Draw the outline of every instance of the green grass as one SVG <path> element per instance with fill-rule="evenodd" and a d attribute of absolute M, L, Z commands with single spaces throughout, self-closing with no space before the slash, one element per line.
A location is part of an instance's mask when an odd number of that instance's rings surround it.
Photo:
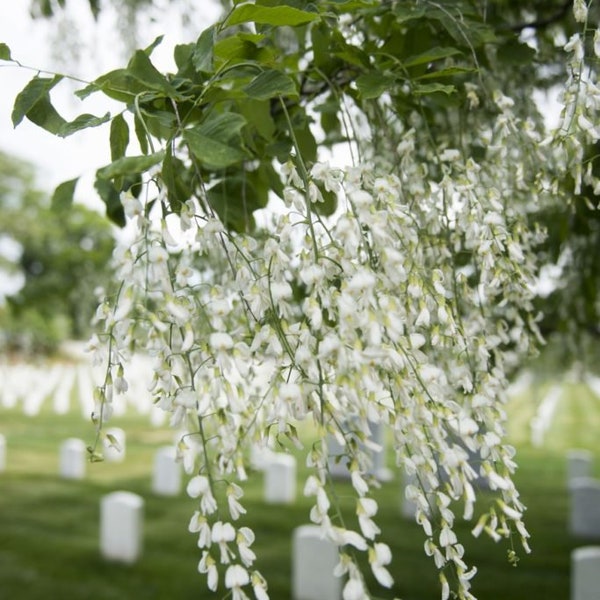
<path fill-rule="evenodd" d="M 85 481 L 65 481 L 58 477 L 58 447 L 67 436 L 92 441 L 92 426 L 75 412 L 60 417 L 49 412 L 50 402 L 37 418 L 24 417 L 17 409 L 0 409 L 0 432 L 7 437 L 7 470 L 0 475 L 0 597 L 28 600 L 63 598 L 70 600 L 189 599 L 218 598 L 206 590 L 203 578 L 195 571 L 200 556 L 195 537 L 186 531 L 195 503 L 183 494 L 175 499 L 154 496 L 150 489 L 152 461 L 156 448 L 172 440 L 171 430 L 153 428 L 146 419 L 133 416 L 115 418 L 112 424 L 127 430 L 127 459 L 122 463 L 88 464 Z M 519 449 L 517 483 L 528 509 L 526 521 L 532 536 L 532 555 L 525 555 L 517 549 L 521 559 L 517 568 L 511 567 L 506 558 L 507 544 L 495 544 L 486 537 L 475 540 L 469 534 L 472 522 L 458 525 L 467 549 L 466 561 L 479 567 L 473 590 L 480 600 L 561 600 L 569 597 L 570 552 L 585 543 L 571 538 L 567 531 L 568 497 L 565 478 L 565 449 L 584 446 L 595 452 L 596 463 L 600 457 L 595 441 L 600 433 L 600 402 L 584 386 L 568 384 L 543 449 L 530 447 L 528 421 L 543 393 L 518 398 L 509 406 L 511 435 Z M 295 527 L 307 523 L 310 502 L 300 494 L 306 470 L 299 460 L 298 501 L 291 506 L 267 506 L 262 500 L 262 477 L 255 473 L 246 487 L 244 503 L 249 512 L 247 522 L 256 532 L 257 568 L 269 578 L 271 600 L 290 599 L 291 534 Z M 392 570 L 397 585 L 381 598 L 409 600 L 427 600 L 440 597 L 434 565 L 423 553 L 423 536 L 419 527 L 400 516 L 400 485 L 397 477 L 377 492 L 380 508 L 378 523 L 395 556 Z M 99 502 L 103 494 L 122 488 L 139 494 L 145 498 L 144 556 L 131 567 L 102 561 L 98 547 Z M 351 513 L 354 501 L 347 483 L 339 486 L 340 505 Z"/>

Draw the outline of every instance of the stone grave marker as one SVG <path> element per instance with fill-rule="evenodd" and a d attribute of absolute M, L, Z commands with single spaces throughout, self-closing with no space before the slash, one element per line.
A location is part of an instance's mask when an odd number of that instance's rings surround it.
<path fill-rule="evenodd" d="M 257 443 L 251 445 L 250 454 L 250 464 L 252 468 L 258 471 L 264 471 L 267 466 L 275 454 L 276 453 L 265 445 Z"/>
<path fill-rule="evenodd" d="M 569 530 L 572 535 L 582 538 L 595 539 L 600 539 L 600 481 L 592 478 L 582 477 L 573 480 L 570 485 L 570 491 L 571 497 L 569 521 Z"/>
<path fill-rule="evenodd" d="M 266 503 L 275 504 L 282 504 L 294 502 L 296 495 L 296 460 L 292 455 L 281 453 L 273 453 L 270 459 L 265 466 L 264 471 L 264 495 Z"/>
<path fill-rule="evenodd" d="M 61 444 L 59 454 L 59 470 L 60 476 L 66 479 L 82 479 L 85 477 L 86 463 L 86 448 L 85 444 L 82 440 L 75 438 L 68 438 Z"/>
<path fill-rule="evenodd" d="M 158 449 L 154 458 L 154 464 L 152 484 L 152 489 L 155 494 L 163 496 L 175 496 L 180 494 L 182 477 L 181 468 L 181 464 L 176 461 L 176 449 L 172 446 L 165 446 Z"/>
<path fill-rule="evenodd" d="M 108 437 L 104 439 L 103 446 L 103 451 L 104 457 L 107 462 L 120 462 L 124 461 L 126 453 L 126 434 L 124 430 L 120 428 L 115 427 L 106 429 L 107 436 L 112 436 L 117 443 L 117 446 L 111 444 Z"/>
<path fill-rule="evenodd" d="M 141 497 L 133 493 L 125 491 L 117 491 L 104 496 L 101 500 L 100 511 L 100 549 L 102 557 L 108 560 L 131 564 L 137 561 L 142 552 L 143 532 L 143 512 L 144 502 Z"/>
<path fill-rule="evenodd" d="M 74 386 L 76 375 L 75 367 L 65 368 L 65 369 L 59 381 L 54 393 L 53 404 L 53 409 L 56 414 L 65 414 L 69 411 L 71 400 L 71 393 Z"/>
<path fill-rule="evenodd" d="M 590 451 L 581 449 L 572 449 L 567 452 L 567 480 L 569 487 L 575 479 L 582 477 L 591 477 L 592 473 L 592 464 L 593 456 Z"/>
<path fill-rule="evenodd" d="M 295 529 L 293 535 L 292 560 L 292 600 L 341 600 L 343 580 L 333 574 L 335 568 L 339 561 L 338 549 L 331 541 L 322 537 L 322 531 L 318 525 L 304 525 Z"/>
<path fill-rule="evenodd" d="M 575 549 L 571 554 L 571 600 L 597 600 L 600 596 L 600 546 L 588 546 Z"/>

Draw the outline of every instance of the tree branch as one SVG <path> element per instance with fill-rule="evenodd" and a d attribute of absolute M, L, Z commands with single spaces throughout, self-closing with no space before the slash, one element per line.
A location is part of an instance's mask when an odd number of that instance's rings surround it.
<path fill-rule="evenodd" d="M 516 32 L 520 32 L 527 28 L 537 29 L 541 29 L 553 24 L 563 19 L 569 10 L 572 4 L 572 0 L 566 0 L 553 15 L 546 18 L 540 19 L 531 22 L 515 24 L 507 28 L 510 30 Z"/>

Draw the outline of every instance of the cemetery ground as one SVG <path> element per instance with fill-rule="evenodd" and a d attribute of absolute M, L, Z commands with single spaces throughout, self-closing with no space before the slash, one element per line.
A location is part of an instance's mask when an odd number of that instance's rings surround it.
<path fill-rule="evenodd" d="M 0 474 L 0 597 L 27 600 L 66 598 L 70 600 L 208 599 L 225 597 L 223 586 L 216 595 L 206 590 L 204 578 L 195 571 L 201 554 L 196 545 L 197 536 L 186 531 L 195 504 L 184 492 L 174 498 L 156 496 L 151 489 L 152 462 L 157 449 L 173 440 L 172 430 L 150 424 L 148 418 L 131 411 L 110 423 L 127 431 L 126 459 L 120 463 L 88 463 L 84 480 L 63 480 L 58 475 L 59 446 L 66 438 L 78 437 L 90 444 L 94 434 L 92 425 L 77 409 L 61 415 L 54 414 L 50 402 L 44 402 L 37 417 L 26 416 L 19 405 L 0 409 L 0 432 L 7 440 L 6 470 Z M 526 514 L 533 553 L 527 556 L 518 546 L 514 547 L 521 560 L 516 568 L 507 561 L 507 542 L 495 543 L 485 536 L 474 540 L 469 533 L 475 522 L 459 524 L 468 563 L 478 565 L 473 591 L 482 600 L 563 600 L 569 597 L 571 550 L 589 543 L 572 537 L 568 532 L 569 493 L 566 483 L 566 451 L 570 448 L 585 448 L 594 452 L 593 476 L 600 477 L 600 400 L 587 385 L 567 381 L 539 446 L 531 444 L 531 423 L 552 384 L 546 383 L 523 389 L 509 402 L 510 441 L 517 447 L 519 468 L 515 479 L 528 510 Z M 268 578 L 271 600 L 290 599 L 292 531 L 307 522 L 311 501 L 301 495 L 306 472 L 303 459 L 298 456 L 298 492 L 294 504 L 270 505 L 263 501 L 263 474 L 254 471 L 247 484 L 244 504 L 249 512 L 240 519 L 256 531 L 257 568 Z M 402 517 L 400 475 L 394 468 L 389 443 L 387 463 L 395 475 L 376 492 L 382 538 L 393 550 L 395 587 L 378 597 L 408 600 L 428 600 L 440 597 L 436 573 L 432 561 L 423 554 L 423 533 L 418 525 Z M 99 550 L 99 506 L 102 496 L 116 490 L 128 490 L 145 498 L 143 556 L 134 564 L 126 566 L 102 560 Z M 339 483 L 339 498 L 343 511 L 351 516 L 355 503 L 348 483 Z M 305 440 L 310 444 L 310 431 L 303 431 Z"/>

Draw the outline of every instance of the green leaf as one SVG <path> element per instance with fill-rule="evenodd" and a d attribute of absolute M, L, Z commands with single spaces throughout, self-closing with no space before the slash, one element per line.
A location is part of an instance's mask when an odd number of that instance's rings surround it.
<path fill-rule="evenodd" d="M 462 54 L 460 50 L 452 47 L 434 47 L 420 54 L 409 57 L 402 61 L 405 67 L 411 67 L 424 64 L 427 64 L 459 54 Z"/>
<path fill-rule="evenodd" d="M 313 203 L 312 207 L 318 214 L 326 216 L 331 216 L 335 211 L 337 207 L 338 202 L 338 198 L 335 192 L 326 190 L 322 184 L 317 184 L 320 190 L 323 198 L 323 202 Z"/>
<path fill-rule="evenodd" d="M 149 155 L 133 156 L 122 157 L 114 161 L 110 164 L 97 170 L 97 178 L 102 179 L 112 179 L 126 175 L 142 173 L 163 160 L 165 153 L 162 150 Z"/>
<path fill-rule="evenodd" d="M 452 76 L 475 72 L 478 69 L 467 67 L 453 66 L 447 68 L 436 71 L 432 71 L 420 76 L 416 77 L 415 76 L 415 80 L 421 80 L 434 79 L 446 77 L 452 77 Z"/>
<path fill-rule="evenodd" d="M 111 182 L 105 179 L 96 179 L 94 186 L 105 205 L 107 217 L 116 224 L 122 228 L 125 224 L 125 215 L 122 204 L 120 200 L 120 193 Z"/>
<path fill-rule="evenodd" d="M 196 43 L 192 56 L 192 61 L 195 68 L 198 72 L 212 73 L 214 70 L 213 60 L 214 62 L 214 48 L 216 36 L 215 27 L 213 26 L 202 32 Z"/>
<path fill-rule="evenodd" d="M 64 182 L 57 186 L 51 198 L 51 206 L 54 211 L 60 212 L 65 211 L 72 206 L 75 189 L 79 178 L 77 178 Z"/>
<path fill-rule="evenodd" d="M 259 100 L 265 100 L 279 96 L 290 96 L 297 95 L 297 91 L 295 83 L 293 79 L 280 71 L 273 69 L 269 69 L 262 72 L 253 79 L 248 85 L 243 88 L 246 94 L 252 98 Z"/>
<path fill-rule="evenodd" d="M 167 148 L 161 171 L 162 179 L 167 189 L 167 197 L 172 211 L 179 214 L 182 206 L 190 197 L 192 193 L 185 176 L 187 171 L 182 161 L 173 156 L 170 143 Z"/>
<path fill-rule="evenodd" d="M 152 63 L 146 53 L 141 50 L 137 50 L 128 64 L 128 71 L 137 80 L 145 84 L 152 89 L 160 91 L 170 96 L 177 96 L 177 92 L 169 82 L 164 75 L 161 74 Z"/>
<path fill-rule="evenodd" d="M 34 77 L 16 97 L 12 113 L 12 118 L 13 126 L 16 127 L 33 107 L 39 101 L 43 98 L 48 96 L 50 90 L 62 80 L 62 76 L 58 75 L 52 78 Z"/>
<path fill-rule="evenodd" d="M 114 161 L 124 156 L 129 142 L 129 128 L 122 114 L 118 114 L 113 119 L 111 123 L 110 134 L 110 138 L 111 160 Z"/>
<path fill-rule="evenodd" d="M 161 44 L 164 38 L 164 35 L 159 35 L 154 39 L 152 43 L 143 50 L 146 55 L 150 56 L 156 47 Z"/>
<path fill-rule="evenodd" d="M 148 154 L 149 150 L 148 139 L 148 134 L 140 117 L 136 113 L 134 116 L 134 127 L 136 135 L 140 148 L 143 154 Z"/>
<path fill-rule="evenodd" d="M 394 78 L 379 72 L 370 72 L 362 75 L 357 78 L 356 83 L 362 98 L 367 99 L 379 98 L 383 93 L 388 92 L 395 82 Z"/>
<path fill-rule="evenodd" d="M 248 99 L 240 103 L 239 109 L 246 119 L 262 138 L 266 140 L 271 140 L 276 130 L 276 127 L 271 114 L 269 101 L 261 101 L 252 99 Z"/>
<path fill-rule="evenodd" d="M 61 137 L 67 137 L 80 130 L 92 127 L 96 127 L 105 123 L 110 119 L 110 113 L 106 113 L 103 117 L 99 117 L 89 114 L 83 114 L 78 116 L 77 118 L 70 122 L 65 123 L 57 134 Z"/>
<path fill-rule="evenodd" d="M 232 146 L 219 140 L 209 137 L 201 133 L 200 129 L 189 129 L 184 131 L 184 138 L 188 144 L 191 151 L 204 166 L 210 169 L 222 169 L 243 161 L 249 156 L 238 146 Z"/>
<path fill-rule="evenodd" d="M 426 16 L 426 8 L 422 8 L 411 5 L 406 6 L 404 3 L 396 5 L 394 10 L 396 17 L 396 22 L 399 24 L 405 23 L 411 20 L 420 19 Z"/>
<path fill-rule="evenodd" d="M 524 43 L 520 43 L 518 40 L 513 38 L 506 43 L 500 46 L 497 51 L 497 59 L 504 63 L 511 65 L 516 65 L 531 64 L 534 59 L 536 53 L 535 49 Z"/>
<path fill-rule="evenodd" d="M 132 102 L 136 95 L 148 91 L 146 85 L 141 81 L 132 76 L 132 73 L 126 69 L 117 69 L 103 75 L 98 78 L 93 82 L 80 90 L 76 91 L 75 95 L 83 100 L 93 93 L 101 91 L 109 97 L 118 101 L 127 103 Z"/>
<path fill-rule="evenodd" d="M 270 63 L 273 59 L 273 55 L 272 50 L 264 46 L 259 47 L 257 44 L 264 36 L 256 34 L 238 33 L 235 35 L 226 37 L 218 41 L 214 47 L 214 55 L 226 61 L 247 60 L 252 60 L 264 64 Z"/>
<path fill-rule="evenodd" d="M 226 26 L 230 26 L 248 22 L 274 26 L 297 26 L 306 24 L 320 19 L 320 14 L 301 10 L 286 5 L 270 7 L 271 6 L 261 6 L 253 4 L 241 4 L 234 9 L 225 23 Z"/>
<path fill-rule="evenodd" d="M 436 93 L 443 93 L 447 95 L 450 95 L 456 92 L 455 86 L 451 85 L 446 85 L 438 83 L 429 83 L 427 84 L 416 84 L 412 90 L 413 94 L 418 95 L 430 95 Z"/>
<path fill-rule="evenodd" d="M 62 131 L 69 123 L 59 114 L 51 103 L 49 95 L 47 94 L 35 103 L 28 111 L 26 115 L 29 120 L 44 129 L 55 135 L 61 135 Z"/>
<path fill-rule="evenodd" d="M 247 173 L 242 172 L 240 175 L 229 177 L 219 182 L 207 191 L 208 201 L 228 229 L 240 232 L 246 232 L 252 230 L 255 224 L 252 212 L 267 205 L 268 195 L 256 189 Z"/>
<path fill-rule="evenodd" d="M 9 46 L 5 43 L 0 42 L 0 60 L 12 61 L 11 52 Z"/>
<path fill-rule="evenodd" d="M 209 114 L 203 123 L 198 127 L 197 131 L 203 135 L 224 142 L 229 142 L 235 138 L 239 138 L 240 131 L 247 123 L 246 119 L 240 113 L 226 112 L 214 115 L 214 113 Z"/>

